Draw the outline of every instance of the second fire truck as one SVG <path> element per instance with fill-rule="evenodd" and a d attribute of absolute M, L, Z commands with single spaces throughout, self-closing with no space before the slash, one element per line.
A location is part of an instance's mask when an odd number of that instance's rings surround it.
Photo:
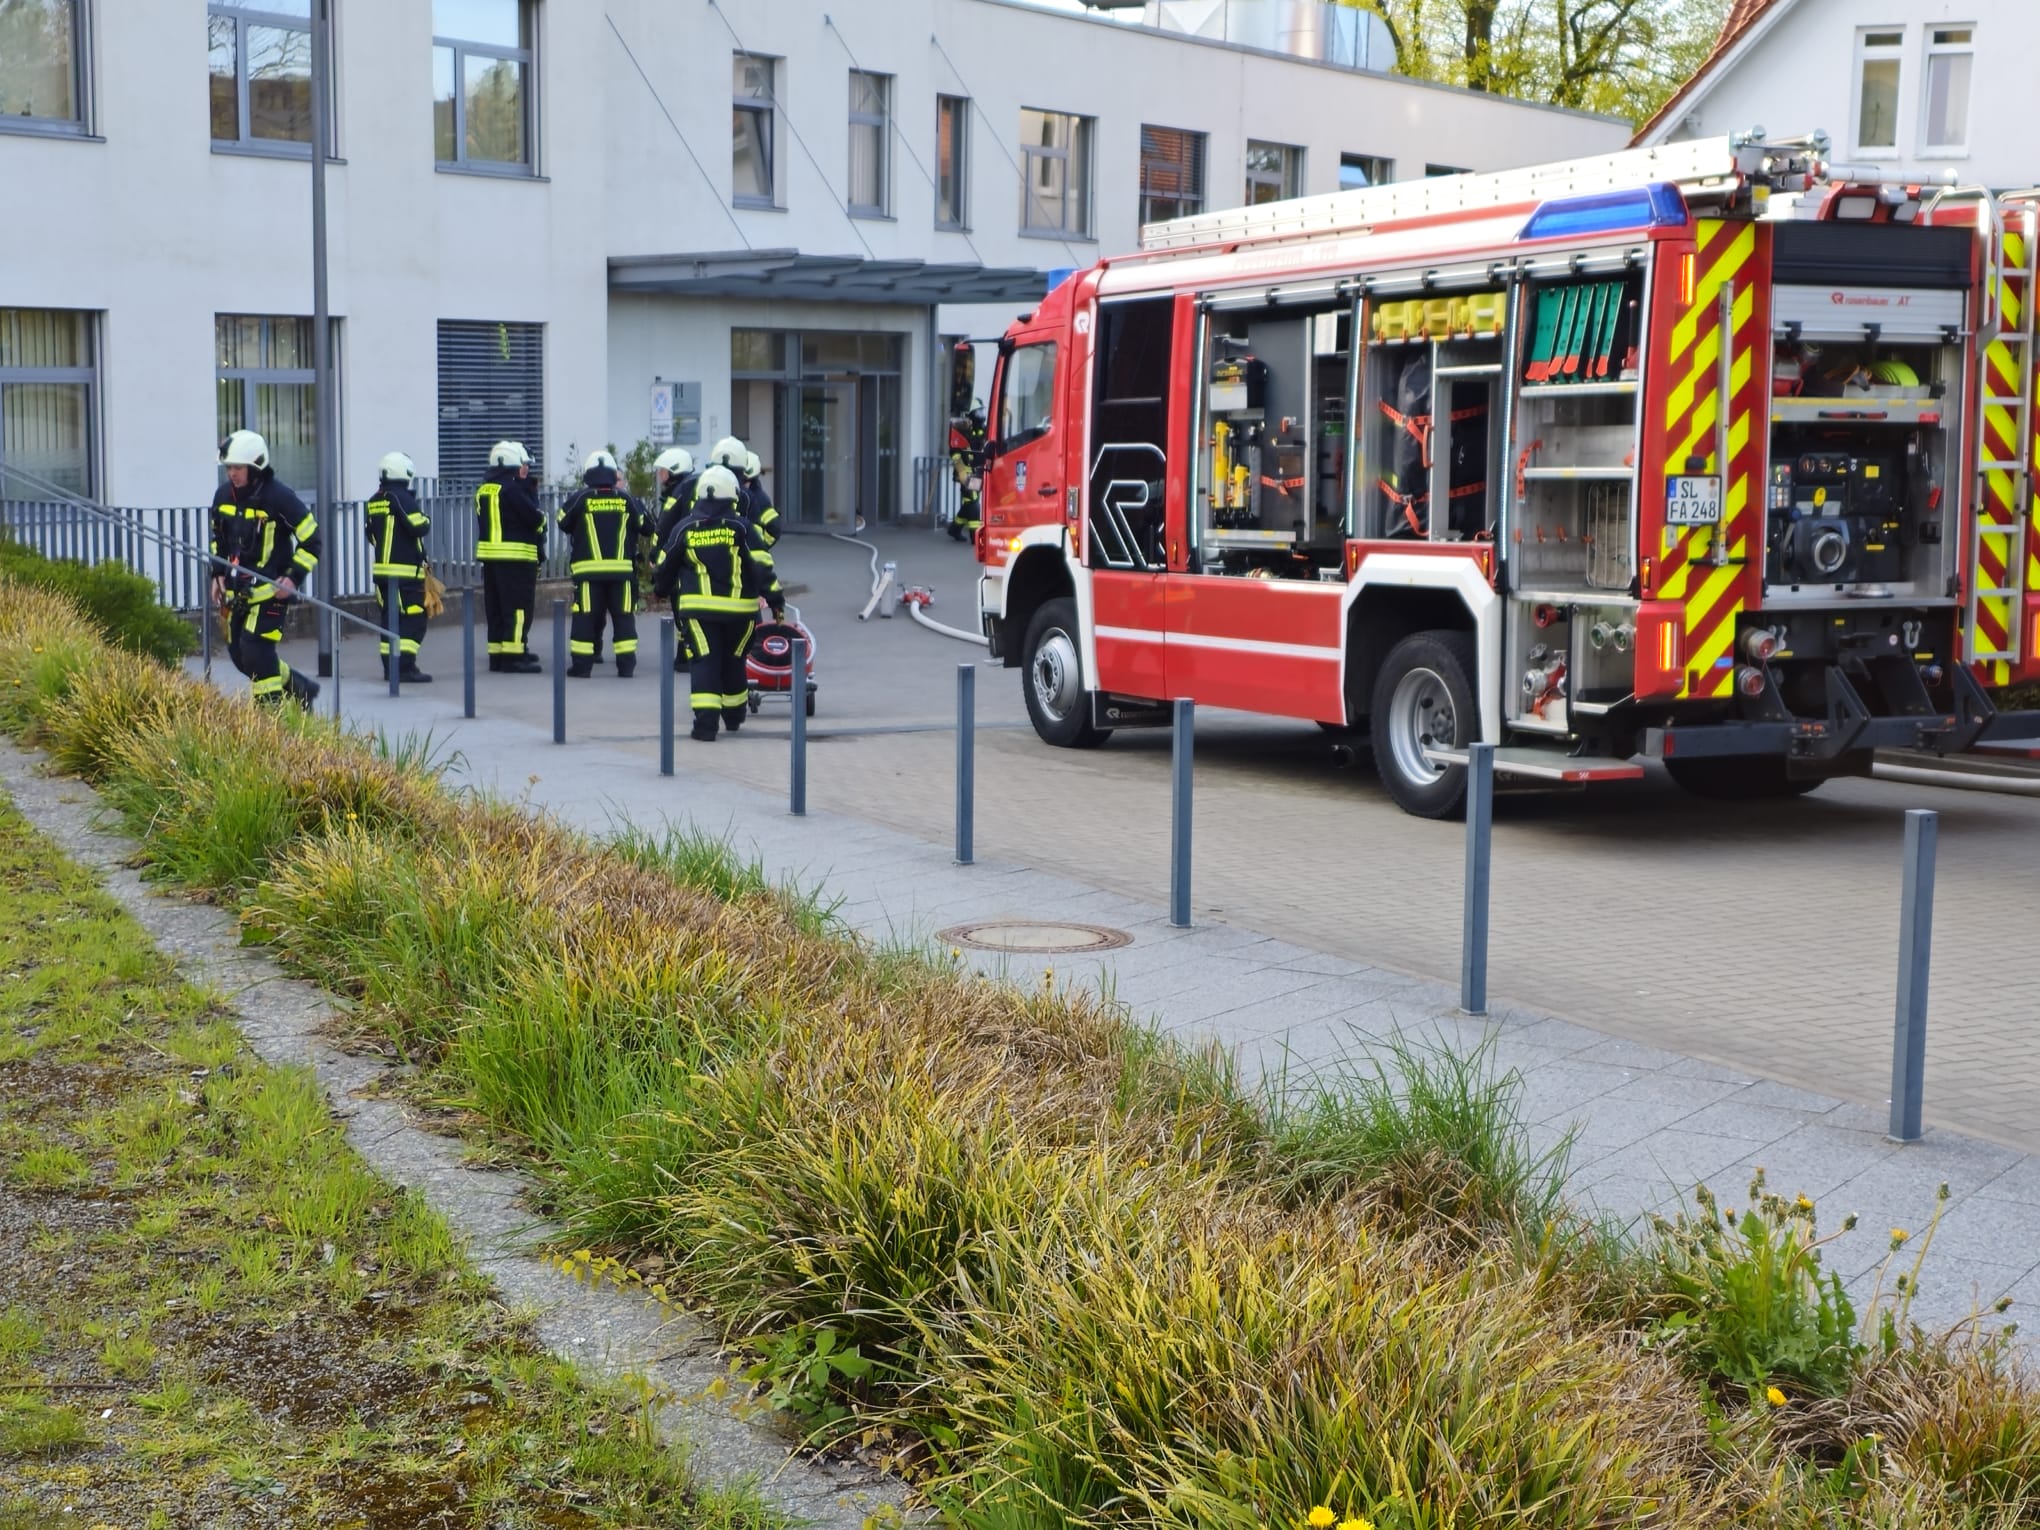
<path fill-rule="evenodd" d="M 1150 225 L 1138 253 L 1071 276 L 1002 339 L 985 457 L 980 612 L 994 654 L 1021 671 L 1033 726 L 1051 744 L 1087 748 L 1119 728 L 1163 721 L 1170 698 L 1368 731 L 1384 786 L 1408 812 L 1448 817 L 1464 804 L 1466 746 L 1492 740 L 1505 779 L 1571 785 L 1639 776 L 1649 755 L 1690 791 L 1714 797 L 1786 796 L 1867 767 L 1877 747 L 1954 751 L 2040 731 L 2040 716 L 1999 712 L 1990 693 L 2040 676 L 2040 544 L 2034 539 L 2034 298 L 2040 195 L 1882 184 L 1826 164 L 1823 138 L 1767 143 L 1760 133 L 1512 171 L 1370 188 Z"/>

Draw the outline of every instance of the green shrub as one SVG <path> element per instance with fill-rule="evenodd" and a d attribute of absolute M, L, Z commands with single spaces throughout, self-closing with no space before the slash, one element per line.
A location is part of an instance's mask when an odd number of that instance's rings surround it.
<path fill-rule="evenodd" d="M 125 650 L 172 664 L 196 648 L 196 636 L 183 620 L 160 605 L 152 581 L 112 560 L 95 565 L 49 558 L 0 533 L 0 572 L 26 584 L 63 593 L 77 601 L 108 641 Z"/>
<path fill-rule="evenodd" d="M 1791 1202 L 1766 1190 L 1761 1169 L 1751 1184 L 1749 1207 L 1739 1215 L 1723 1212 L 1704 1185 L 1695 1192 L 1699 1212 L 1656 1221 L 1661 1314 L 1651 1333 L 1681 1351 L 1701 1374 L 1754 1391 L 1781 1379 L 1820 1396 L 1838 1396 L 1846 1391 L 1866 1347 L 1858 1336 L 1855 1310 L 1837 1274 L 1823 1271 L 1812 1202 L 1803 1196 Z"/>

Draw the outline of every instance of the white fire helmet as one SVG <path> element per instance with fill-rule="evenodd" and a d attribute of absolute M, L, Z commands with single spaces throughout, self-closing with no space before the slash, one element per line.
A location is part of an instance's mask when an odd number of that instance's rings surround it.
<path fill-rule="evenodd" d="M 725 467 L 735 471 L 742 469 L 747 453 L 745 442 L 733 436 L 727 436 L 716 442 L 710 453 L 709 460 L 712 464 Z"/>
<path fill-rule="evenodd" d="M 243 429 L 234 431 L 221 446 L 219 458 L 222 465 L 247 467 L 259 470 L 269 467 L 269 451 L 264 437 L 255 431 Z"/>
<path fill-rule="evenodd" d="M 715 500 L 733 504 L 739 499 L 739 487 L 735 474 L 725 467 L 718 465 L 704 469 L 696 484 L 696 500 Z"/>
<path fill-rule="evenodd" d="M 393 451 L 384 455 L 379 464 L 380 477 L 386 481 L 410 483 L 416 476 L 414 461 L 402 451 Z"/>
<path fill-rule="evenodd" d="M 600 469 L 616 472 L 618 468 L 617 459 L 606 449 L 598 449 L 589 454 L 583 463 L 583 474 Z"/>
<path fill-rule="evenodd" d="M 743 473 L 746 478 L 754 479 L 760 476 L 762 468 L 761 460 L 755 451 L 746 451 Z"/>
<path fill-rule="evenodd" d="M 683 476 L 692 471 L 693 464 L 691 455 L 685 448 L 677 447 L 670 447 L 659 454 L 654 463 L 655 470 L 663 470 L 675 476 Z"/>
<path fill-rule="evenodd" d="M 526 448 L 520 442 L 504 440 L 492 447 L 489 456 L 489 463 L 492 468 L 529 466 L 530 456 Z"/>

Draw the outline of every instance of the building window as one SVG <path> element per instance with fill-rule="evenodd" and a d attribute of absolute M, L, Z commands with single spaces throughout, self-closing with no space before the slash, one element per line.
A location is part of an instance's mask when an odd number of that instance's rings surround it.
<path fill-rule="evenodd" d="M 499 440 L 520 441 L 532 455 L 535 477 L 542 476 L 544 460 L 543 367 L 543 325 L 532 323 L 444 320 L 438 323 L 438 469 L 440 478 L 461 484 L 478 483 L 487 472 L 490 447 Z"/>
<path fill-rule="evenodd" d="M 82 0 L 0 0 L 0 124 L 10 129 L 78 134 L 84 130 L 83 85 Z"/>
<path fill-rule="evenodd" d="M 769 207 L 777 205 L 775 122 L 776 101 L 775 84 L 776 61 L 768 57 L 740 53 L 733 56 L 733 199 L 738 206 Z"/>
<path fill-rule="evenodd" d="M 1440 178 L 1466 174 L 1470 173 L 1469 168 L 1442 164 L 1427 163 L 1424 172 L 1426 178 Z"/>
<path fill-rule="evenodd" d="M 1860 30 L 1857 35 L 1856 153 L 1889 156 L 1897 153 L 1903 28 Z"/>
<path fill-rule="evenodd" d="M 1922 154 L 1958 154 L 1966 152 L 1971 74 L 1974 55 L 1974 28 L 1967 26 L 1930 27 L 1927 34 L 1925 122 Z"/>
<path fill-rule="evenodd" d="M 93 343 L 93 315 L 75 311 L 0 308 L 0 499 L 36 499 L 46 497 L 52 488 L 89 499 L 95 492 L 93 453 L 96 364 Z"/>
<path fill-rule="evenodd" d="M 217 314 L 216 318 L 217 432 L 221 441 L 238 429 L 253 429 L 265 437 L 275 475 L 309 501 L 317 488 L 316 392 L 313 365 L 313 326 L 310 318 Z"/>
<path fill-rule="evenodd" d="M 1394 165 L 1390 158 L 1348 153 L 1341 155 L 1339 185 L 1341 190 L 1359 189 L 1388 183 L 1394 179 Z"/>
<path fill-rule="evenodd" d="M 935 222 L 938 228 L 962 230 L 968 227 L 967 184 L 968 124 L 970 103 L 966 98 L 937 96 L 937 160 Z"/>
<path fill-rule="evenodd" d="M 1143 125 L 1141 131 L 1140 186 L 1140 222 L 1146 224 L 1195 214 L 1204 210 L 1206 135 L 1192 131 Z"/>
<path fill-rule="evenodd" d="M 292 153 L 307 150 L 312 138 L 310 0 L 251 0 L 247 5 L 214 0 L 208 9 L 211 136 L 214 144 Z"/>
<path fill-rule="evenodd" d="M 1303 150 L 1294 146 L 1250 140 L 1247 145 L 1245 200 L 1249 206 L 1294 198 L 1301 194 Z"/>
<path fill-rule="evenodd" d="M 888 76 L 853 70 L 849 74 L 848 133 L 849 168 L 847 201 L 851 214 L 861 216 L 885 216 L 889 211 L 889 123 L 892 79 Z"/>
<path fill-rule="evenodd" d="M 465 169 L 526 173 L 533 167 L 533 18 L 530 0 L 433 0 L 434 141 L 436 162 Z"/>
<path fill-rule="evenodd" d="M 1089 170 L 1094 119 L 1062 113 L 1026 108 L 1021 111 L 1021 142 L 1023 178 L 1022 231 L 1068 237 L 1089 237 L 1091 222 Z"/>

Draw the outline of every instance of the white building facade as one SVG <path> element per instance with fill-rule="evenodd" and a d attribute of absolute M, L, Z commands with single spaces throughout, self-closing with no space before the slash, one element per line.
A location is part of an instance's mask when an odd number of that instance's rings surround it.
<path fill-rule="evenodd" d="M 790 524 L 818 527 L 925 514 L 943 447 L 946 370 L 956 337 L 993 338 L 1062 271 L 1135 246 L 1140 221 L 1370 180 L 1590 154 L 1618 146 L 1627 127 L 1172 29 L 984 0 L 328 0 L 333 20 L 329 256 L 343 498 L 365 494 L 383 451 L 407 450 L 426 474 L 470 481 L 494 438 L 524 438 L 557 480 L 590 448 L 666 436 L 697 448 L 732 430 L 754 442 Z M 315 481 L 311 369 L 310 0 L 18 0 L 0 10 L 0 178 L 18 215 L 0 255 L 0 498 L 30 497 L 37 481 L 127 506 L 197 503 L 211 493 L 213 444 L 239 424 L 264 430 L 284 476 L 308 492 Z"/>
<path fill-rule="evenodd" d="M 2029 64 L 2040 44 L 2040 7 L 2031 0 L 1739 0 L 1709 61 L 1636 136 L 1640 144 L 1716 136 L 1760 124 L 1776 135 L 1826 130 L 1837 160 L 1873 167 L 1898 179 L 1932 179 L 1952 171 L 1957 182 L 2002 190 L 2040 183 L 2040 156 L 2028 121 L 2018 116 L 2032 90 Z"/>

